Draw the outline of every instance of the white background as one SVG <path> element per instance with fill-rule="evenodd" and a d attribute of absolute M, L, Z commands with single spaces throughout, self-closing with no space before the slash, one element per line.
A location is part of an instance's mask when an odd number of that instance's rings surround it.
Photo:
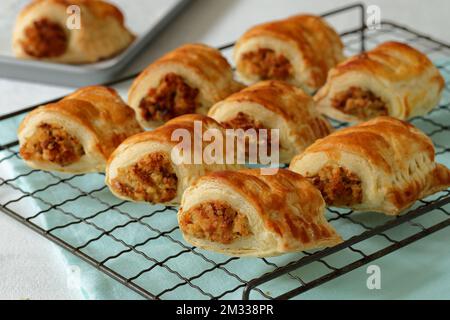
<path fill-rule="evenodd" d="M 344 0 L 195 0 L 150 46 L 128 69 L 127 73 L 141 69 L 161 54 L 185 42 L 203 42 L 215 46 L 230 42 L 236 39 L 249 27 L 257 23 L 302 12 L 319 13 L 354 2 Z M 78 292 L 67 288 L 66 271 L 53 245 L 10 218 L 0 214 L 0 299 L 43 299 L 47 298 L 66 299 L 80 299 Z M 374 4 L 380 7 L 383 19 L 393 20 L 419 30 L 445 42 L 450 42 L 450 24 L 448 14 L 450 10 L 450 0 L 374 0 L 372 1 L 362 1 L 368 5 Z M 68 88 L 19 82 L 0 78 L 0 113 L 6 113 L 71 92 L 72 88 Z M 350 19 L 342 19 L 332 23 L 339 31 L 350 26 L 355 26 L 357 22 Z M 0 0 L 0 12 L 5 11 L 9 0 Z M 143 9 L 148 0 L 131 0 L 134 2 L 142 2 Z M 122 86 L 122 92 L 125 93 L 126 86 Z M 0 32 L 9 32 L 9 30 L 1 30 Z M 127 19 L 134 19 L 128 15 Z M 425 252 L 423 259 L 427 259 Z"/>

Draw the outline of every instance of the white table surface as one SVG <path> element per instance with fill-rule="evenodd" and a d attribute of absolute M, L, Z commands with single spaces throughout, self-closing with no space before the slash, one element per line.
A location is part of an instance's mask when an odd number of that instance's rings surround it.
<path fill-rule="evenodd" d="M 195 0 L 170 26 L 166 28 L 150 46 L 124 73 L 134 72 L 141 69 L 163 53 L 185 42 L 202 42 L 215 46 L 230 42 L 237 38 L 249 27 L 257 23 L 286 16 L 300 12 L 320 13 L 336 7 L 355 2 L 346 0 Z M 81 299 L 79 293 L 67 285 L 67 275 L 56 246 L 5 215 L 0 214 L 0 299 Z M 368 5 L 375 4 L 380 7 L 382 17 L 405 24 L 446 42 L 450 42 L 450 22 L 447 14 L 450 10 L 450 1 L 446 0 L 369 0 L 364 2 Z M 75 88 L 61 87 L 21 82 L 0 78 L 0 114 L 8 113 L 36 103 L 60 96 L 73 90 Z M 334 22 L 334 26 L 340 30 L 355 25 L 356 21 L 342 20 Z M 422 252 L 424 261 L 435 258 L 435 252 Z M 119 87 L 121 93 L 126 94 L 127 84 Z M 0 11 L 4 10 L 4 3 L 0 0 Z M 144 7 L 147 0 L 132 0 L 142 2 Z"/>

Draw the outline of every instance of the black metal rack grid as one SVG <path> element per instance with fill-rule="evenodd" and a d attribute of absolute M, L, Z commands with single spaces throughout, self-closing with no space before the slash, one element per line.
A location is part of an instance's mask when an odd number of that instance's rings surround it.
<path fill-rule="evenodd" d="M 388 217 L 372 213 L 354 213 L 348 210 L 327 209 L 327 218 L 344 237 L 345 242 L 335 247 L 319 251 L 284 255 L 279 257 L 260 259 L 247 259 L 232 258 L 204 251 L 187 244 L 183 241 L 176 222 L 176 208 L 133 204 L 113 198 L 104 184 L 102 174 L 76 175 L 65 175 L 28 169 L 21 161 L 15 134 L 17 125 L 26 112 L 37 106 L 33 106 L 24 110 L 0 117 L 2 132 L 0 139 L 0 166 L 5 174 L 0 180 L 0 210 L 87 262 L 93 266 L 146 298 L 157 299 L 184 299 L 188 298 L 223 299 L 240 297 L 262 299 L 291 298 L 307 291 L 450 225 L 450 190 L 444 191 L 417 202 L 415 206 L 406 213 L 398 217 Z M 398 40 L 409 43 L 431 57 L 443 74 L 450 75 L 450 51 L 450 46 L 398 24 L 384 21 L 381 25 L 381 29 L 372 31 L 365 28 L 365 8 L 360 3 L 323 14 L 330 18 L 357 12 L 359 27 L 341 34 L 348 55 L 354 54 L 387 40 Z M 433 140 L 436 147 L 437 161 L 450 163 L 450 85 L 447 81 L 443 100 L 440 105 L 425 117 L 414 118 L 410 121 L 427 133 Z M 130 80 L 133 75 L 109 84 L 114 85 Z M 342 127 L 348 124 L 332 121 L 336 128 Z M 70 236 L 88 234 L 93 236 L 84 238 Z M 233 45 L 226 45 L 221 50 L 228 50 Z M 138 269 L 132 266 L 145 266 Z M 221 283 L 215 283 L 219 277 Z"/>

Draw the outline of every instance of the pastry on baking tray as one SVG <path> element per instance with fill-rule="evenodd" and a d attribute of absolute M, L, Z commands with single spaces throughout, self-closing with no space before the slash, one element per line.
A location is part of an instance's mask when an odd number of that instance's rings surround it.
<path fill-rule="evenodd" d="M 104 171 L 108 157 L 120 143 L 128 137 L 143 130 L 136 120 L 134 111 L 125 104 L 114 89 L 98 86 L 92 86 L 80 89 L 58 102 L 39 107 L 26 116 L 19 128 L 18 134 L 20 145 L 20 154 L 29 166 L 39 169 L 72 173 L 99 172 Z"/>
<path fill-rule="evenodd" d="M 400 120 L 390 117 L 379 117 L 352 127 L 340 130 L 313 144 L 303 153 L 293 159 L 289 168 L 307 177 L 322 193 L 328 205 L 340 207 L 347 207 L 358 210 L 381 212 L 390 215 L 396 215 L 413 204 L 417 200 L 450 187 L 450 170 L 443 165 L 435 163 L 435 153 L 432 141 L 423 133 L 412 125 Z"/>
<path fill-rule="evenodd" d="M 271 80 L 258 83 L 230 96 L 212 107 L 208 115 L 221 123 L 226 127 L 237 129 L 279 129 L 280 140 L 279 144 L 280 158 L 280 163 L 289 163 L 293 156 L 297 155 L 316 140 L 329 134 L 333 127 L 316 111 L 312 98 L 300 89 L 281 81 Z"/>
<path fill-rule="evenodd" d="M 308 93 L 313 93 L 325 83 L 328 71 L 344 58 L 343 53 L 343 45 L 338 34 L 320 17 L 309 15 L 298 15 L 283 20 L 266 23 L 253 27 L 238 40 L 234 50 L 234 58 L 240 78 L 248 84 L 263 80 L 272 79 L 283 80 L 302 88 Z"/>
<path fill-rule="evenodd" d="M 300 251 L 316 248 L 333 246 L 341 242 L 341 238 L 327 221 L 324 216 L 325 203 L 319 191 L 308 181 L 300 175 L 285 169 L 280 169 L 276 175 L 262 175 L 259 169 L 246 169 L 248 170 L 215 172 L 200 178 L 184 193 L 178 215 L 179 226 L 186 241 L 195 246 L 205 249 L 236 256 L 272 256 L 294 251 Z"/>
<path fill-rule="evenodd" d="M 403 120 L 416 116 L 424 115 L 436 106 L 440 99 L 444 84 L 444 80 L 438 70 L 424 54 L 405 44 L 396 42 L 386 42 L 367 52 L 348 59 L 330 71 L 326 84 L 319 91 L 314 98 L 317 102 L 319 110 L 323 113 L 331 117 L 342 121 L 355 122 L 368 120 L 377 116 L 387 115 Z"/>
<path fill-rule="evenodd" d="M 151 128 L 156 127 L 173 118 L 185 114 L 197 113 L 206 115 L 210 107 L 215 103 L 223 99 L 242 88 L 240 84 L 234 81 L 231 67 L 218 50 L 201 44 L 187 44 L 165 55 L 146 68 L 134 82 L 130 90 L 128 102 L 136 111 L 140 122 L 143 126 Z"/>
<path fill-rule="evenodd" d="M 155 203 L 175 204 L 179 203 L 183 192 L 195 179 L 211 171 L 232 169 L 238 166 L 210 162 L 204 157 L 206 153 L 205 149 L 209 144 L 201 143 L 201 147 L 196 147 L 196 142 L 191 140 L 203 141 L 203 135 L 207 129 L 216 129 L 216 132 L 224 137 L 223 127 L 213 119 L 199 114 L 191 114 L 178 117 L 169 121 L 164 125 L 154 130 L 142 133 L 129 138 L 121 144 L 109 159 L 106 171 L 106 182 L 113 194 L 122 199 Z M 185 141 L 180 137 L 184 134 L 191 137 Z M 196 130 L 196 125 L 201 125 L 201 130 Z"/>
<path fill-rule="evenodd" d="M 99 0 L 34 0 L 22 10 L 17 19 L 13 34 L 13 49 L 17 58 L 34 59 L 63 63 L 76 64 L 91 63 L 114 56 L 126 49 L 134 40 L 134 35 L 124 26 L 124 17 L 117 7 L 105 1 Z M 79 26 L 72 27 L 69 22 L 70 17 L 67 11 L 72 4 L 80 7 L 79 18 Z M 73 22 L 77 22 L 75 14 Z"/>

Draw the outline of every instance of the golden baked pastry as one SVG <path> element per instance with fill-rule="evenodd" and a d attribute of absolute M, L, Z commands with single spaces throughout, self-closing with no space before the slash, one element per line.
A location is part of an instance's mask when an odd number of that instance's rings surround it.
<path fill-rule="evenodd" d="M 13 49 L 16 56 L 20 58 L 42 60 L 63 63 L 76 64 L 91 63 L 114 56 L 126 49 L 134 40 L 134 35 L 124 26 L 124 16 L 117 7 L 105 1 L 99 0 L 34 0 L 22 10 L 17 19 L 13 34 Z M 67 24 L 69 17 L 67 11 L 70 5 L 77 5 L 80 9 L 80 29 L 70 29 Z"/>
<path fill-rule="evenodd" d="M 168 53 L 147 67 L 135 80 L 129 92 L 128 104 L 136 110 L 139 122 L 145 127 L 154 128 L 175 117 L 185 114 L 197 113 L 206 115 L 212 105 L 242 88 L 240 84 L 234 81 L 231 67 L 218 50 L 201 44 L 187 44 Z"/>
<path fill-rule="evenodd" d="M 131 135 L 141 132 L 142 129 L 136 120 L 134 111 L 125 104 L 114 89 L 98 86 L 92 86 L 80 89 L 58 102 L 42 106 L 29 113 L 20 125 L 18 133 L 20 145 L 20 154 L 29 166 L 39 169 L 72 173 L 100 172 L 104 171 L 108 157 L 121 142 Z"/>
<path fill-rule="evenodd" d="M 431 139 L 418 129 L 403 121 L 389 117 L 379 117 L 355 126 L 340 130 L 313 144 L 303 153 L 293 159 L 289 168 L 307 177 L 322 193 L 328 205 L 340 207 L 346 207 L 358 210 L 381 212 L 390 215 L 397 215 L 420 199 L 439 191 L 447 189 L 450 185 L 450 170 L 443 165 L 435 163 L 435 152 Z"/>
<path fill-rule="evenodd" d="M 341 238 L 327 221 L 324 216 L 325 203 L 319 191 L 308 181 L 300 175 L 285 169 L 280 169 L 276 175 L 262 175 L 258 169 L 248 169 L 246 170 L 215 172 L 202 177 L 185 191 L 178 214 L 178 219 L 180 228 L 186 241 L 193 245 L 204 249 L 235 256 L 274 256 L 284 253 L 333 246 L 341 242 Z"/>
<path fill-rule="evenodd" d="M 438 70 L 426 56 L 417 50 L 405 44 L 397 42 L 386 42 L 367 52 L 353 57 L 341 63 L 330 71 L 326 84 L 314 97 L 321 112 L 328 116 L 342 121 L 353 122 L 364 121 L 379 116 L 391 116 L 403 120 L 426 114 L 439 103 L 444 84 L 444 80 Z"/>
<path fill-rule="evenodd" d="M 210 144 L 204 143 L 196 149 L 194 139 L 198 139 L 202 143 L 204 132 L 209 129 L 215 129 L 217 133 L 223 136 L 224 132 L 222 126 L 214 120 L 205 116 L 197 114 L 191 114 L 174 118 L 159 128 L 136 135 L 124 141 L 117 149 L 110 158 L 106 170 L 106 182 L 113 194 L 123 199 L 141 202 L 172 204 L 178 204 L 184 191 L 194 180 L 208 172 L 235 168 L 234 162 L 230 165 L 218 163 L 206 158 L 207 154 L 204 149 Z M 187 133 L 191 138 L 189 145 L 180 146 L 179 134 Z M 201 125 L 200 130 L 196 129 L 196 125 Z M 182 147 L 186 153 L 182 154 Z"/>
<path fill-rule="evenodd" d="M 298 15 L 286 19 L 262 24 L 252 28 L 239 39 L 234 50 L 234 58 L 239 76 L 247 85 L 262 80 L 272 79 L 286 81 L 305 90 L 309 94 L 313 93 L 325 83 L 328 71 L 344 58 L 343 53 L 343 45 L 338 34 L 321 17 L 310 15 Z"/>
<path fill-rule="evenodd" d="M 272 80 L 258 83 L 230 96 L 224 100 L 214 105 L 209 112 L 209 116 L 222 123 L 225 127 L 237 129 L 269 129 L 268 136 L 270 141 L 270 129 L 279 129 L 279 150 L 281 163 L 289 163 L 292 158 L 303 151 L 316 140 L 329 134 L 332 130 L 331 124 L 316 111 L 312 98 L 300 89 L 281 81 Z"/>

